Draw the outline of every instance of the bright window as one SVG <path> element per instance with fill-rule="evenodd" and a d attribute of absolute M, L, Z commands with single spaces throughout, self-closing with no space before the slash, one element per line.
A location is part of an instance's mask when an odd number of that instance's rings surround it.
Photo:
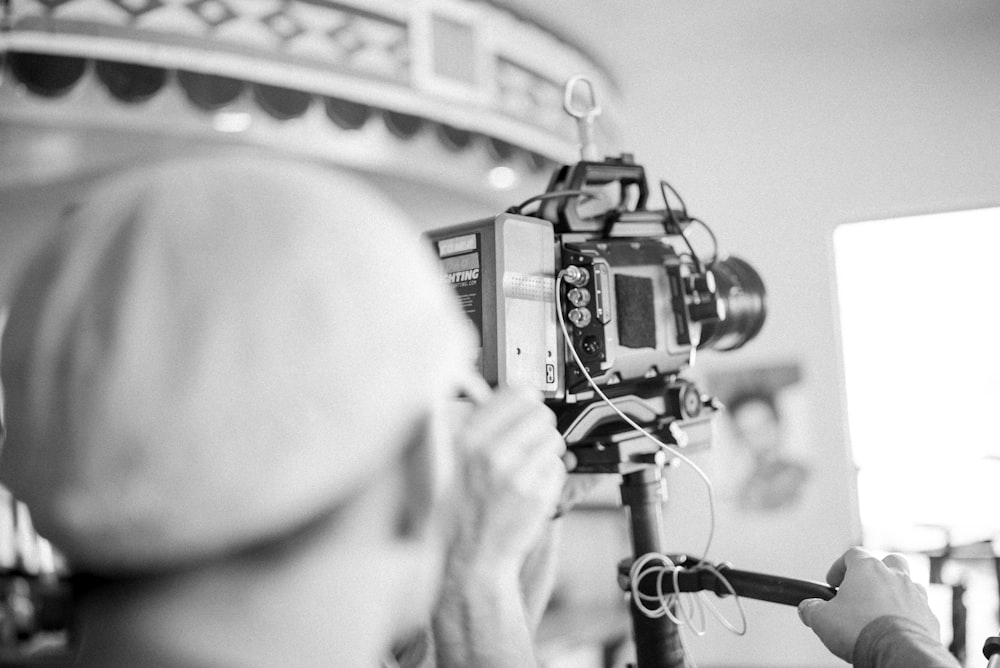
<path fill-rule="evenodd" d="M 1000 208 L 994 208 L 848 224 L 836 228 L 834 241 L 851 444 L 859 475 L 859 503 L 866 539 L 890 549 L 922 549 L 921 540 L 939 541 L 947 536 L 954 542 L 989 538 L 1000 528 L 1000 289 Z"/>

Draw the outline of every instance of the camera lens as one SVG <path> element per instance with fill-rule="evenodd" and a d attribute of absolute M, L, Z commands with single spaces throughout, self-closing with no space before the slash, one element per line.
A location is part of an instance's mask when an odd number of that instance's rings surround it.
<path fill-rule="evenodd" d="M 731 256 L 715 262 L 709 267 L 716 277 L 718 298 L 725 304 L 726 319 L 719 321 L 710 321 L 702 323 L 702 336 L 698 348 L 709 348 L 719 351 L 735 350 L 754 338 L 760 332 L 766 318 L 765 287 L 760 276 L 752 266 L 738 257 Z"/>

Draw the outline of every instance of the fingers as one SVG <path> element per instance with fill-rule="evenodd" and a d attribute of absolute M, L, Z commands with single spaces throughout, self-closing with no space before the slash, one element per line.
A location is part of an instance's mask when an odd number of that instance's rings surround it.
<path fill-rule="evenodd" d="M 467 465 L 475 485 L 482 487 L 477 493 L 504 494 L 505 490 L 522 496 L 544 500 L 546 507 L 551 498 L 553 507 L 565 481 L 566 469 L 560 457 L 565 451 L 565 442 L 555 428 L 555 416 L 541 401 L 537 393 L 521 389 L 507 388 L 493 395 L 466 417 L 462 433 Z"/>
<path fill-rule="evenodd" d="M 876 557 L 866 550 L 860 547 L 852 547 L 843 553 L 831 566 L 826 577 L 828 584 L 834 587 L 840 587 L 849 569 L 862 561 L 869 560 L 877 561 Z"/>
<path fill-rule="evenodd" d="M 827 583 L 834 587 L 839 587 L 842 583 L 848 567 L 850 563 L 854 563 L 859 559 L 869 556 L 865 550 L 857 547 L 852 547 L 838 557 L 830 567 L 826 576 Z"/>
<path fill-rule="evenodd" d="M 804 599 L 799 605 L 797 610 L 801 621 L 808 627 L 812 628 L 818 613 L 827 602 L 818 598 Z"/>
<path fill-rule="evenodd" d="M 888 568 L 898 571 L 908 576 L 910 575 L 910 569 L 907 560 L 901 555 L 893 553 L 883 558 L 882 561 Z"/>
<path fill-rule="evenodd" d="M 602 474 L 575 474 L 569 475 L 561 494 L 558 511 L 561 515 L 570 510 L 589 495 L 602 479 Z"/>
<path fill-rule="evenodd" d="M 472 450 L 490 446 L 499 438 L 511 441 L 511 431 L 527 424 L 540 431 L 551 431 L 556 438 L 547 441 L 551 445 L 562 442 L 554 428 L 556 421 L 555 415 L 542 403 L 538 394 L 528 390 L 517 388 L 507 388 L 492 395 L 490 399 L 480 405 L 467 417 L 462 435 L 466 446 Z"/>
<path fill-rule="evenodd" d="M 550 461 L 558 466 L 560 470 L 566 471 L 560 456 L 565 449 L 565 443 L 545 418 L 534 415 L 524 415 L 497 432 L 486 450 L 481 451 L 482 456 L 490 461 L 492 467 L 501 472 L 510 472 L 529 467 L 539 460 Z"/>
<path fill-rule="evenodd" d="M 489 400 L 492 394 L 492 389 L 482 376 L 477 373 L 471 371 L 462 381 L 461 388 L 465 395 L 475 402 L 480 404 L 485 403 Z"/>
<path fill-rule="evenodd" d="M 826 601 L 816 598 L 803 600 L 798 607 L 798 613 L 803 624 L 812 630 L 826 647 L 836 656 L 850 663 L 852 658 L 859 628 L 855 628 L 849 623 L 845 624 L 843 618 L 843 610 L 838 611 L 833 601 Z M 857 616 L 851 613 L 850 618 Z"/>
<path fill-rule="evenodd" d="M 878 561 L 876 557 L 865 549 L 858 547 L 852 547 L 839 557 L 831 566 L 826 577 L 828 583 L 832 586 L 837 587 L 841 586 L 849 568 L 864 560 Z M 910 572 L 909 564 L 903 556 L 895 553 L 891 553 L 882 559 L 881 563 L 888 568 L 909 576 Z"/>
<path fill-rule="evenodd" d="M 567 474 L 559 459 L 552 457 L 540 457 L 529 465 L 518 471 L 516 476 L 511 480 L 511 484 L 517 491 L 526 496 L 534 496 L 538 498 L 546 511 L 548 517 L 556 507 L 566 480 Z"/>

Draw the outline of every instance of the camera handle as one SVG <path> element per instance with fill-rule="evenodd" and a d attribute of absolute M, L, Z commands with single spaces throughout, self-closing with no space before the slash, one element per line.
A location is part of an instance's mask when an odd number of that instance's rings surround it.
<path fill-rule="evenodd" d="M 987 668 L 1000 668 L 1000 632 L 995 636 L 988 637 L 984 644 L 983 653 L 988 661 Z"/>
<path fill-rule="evenodd" d="M 622 216 L 641 214 L 658 221 L 666 229 L 665 215 L 645 211 L 649 193 L 644 167 L 635 163 L 631 155 L 623 154 L 618 158 L 609 157 L 602 161 L 582 161 L 569 165 L 562 165 L 553 173 L 546 191 L 551 194 L 563 192 L 577 192 L 589 187 L 617 184 L 622 201 L 629 200 L 628 192 L 635 192 L 631 212 L 614 211 L 594 218 L 585 218 L 580 215 L 575 199 L 567 197 L 553 198 L 542 202 L 537 215 L 552 222 L 556 233 L 579 232 L 601 233 L 604 237 L 609 236 L 608 229 Z"/>
<path fill-rule="evenodd" d="M 733 592 L 740 596 L 785 605 L 796 606 L 807 598 L 832 599 L 837 590 L 823 583 L 734 569 L 725 563 L 713 569 L 687 571 L 676 581 L 680 592 L 711 591 L 722 597 Z M 648 553 L 664 554 L 662 505 L 667 495 L 661 466 L 651 464 L 631 473 L 623 474 L 620 488 L 623 507 L 627 509 L 633 552 L 636 559 Z M 643 613 L 630 596 L 630 610 L 638 668 L 683 668 L 686 663 L 677 625 L 667 617 L 652 618 Z M 626 559 L 619 568 L 619 584 L 624 591 L 632 590 L 629 574 L 631 562 Z M 991 638 L 987 645 L 995 655 L 988 668 L 1000 668 L 1000 638 Z M 689 566 L 699 561 L 691 557 L 673 557 L 678 566 Z M 718 577 L 725 576 L 725 583 Z"/>
<path fill-rule="evenodd" d="M 567 114 L 576 119 L 580 141 L 581 159 L 585 161 L 598 161 L 599 153 L 594 140 L 593 129 L 595 119 L 602 113 L 601 107 L 596 103 L 596 97 L 592 83 L 585 77 L 581 75 L 575 75 L 565 83 L 563 107 Z M 576 96 L 582 98 L 579 102 L 575 101 Z"/>
<path fill-rule="evenodd" d="M 564 194 L 562 197 L 551 197 L 540 205 L 538 215 L 554 224 L 556 234 L 569 232 L 598 233 L 608 238 L 615 224 L 627 218 L 630 222 L 659 223 L 667 233 L 672 233 L 668 226 L 668 219 L 677 218 L 671 211 L 653 212 L 645 210 L 649 192 L 643 167 L 636 164 L 631 154 L 624 153 L 617 157 L 606 157 L 602 162 L 594 137 L 594 121 L 602 114 L 592 82 L 585 75 L 574 75 L 564 84 L 563 110 L 576 121 L 580 144 L 580 161 L 572 165 L 563 165 L 551 176 L 546 195 Z M 598 216 L 582 217 L 577 209 L 578 195 L 589 187 L 608 186 L 616 183 L 619 188 L 619 206 Z"/>

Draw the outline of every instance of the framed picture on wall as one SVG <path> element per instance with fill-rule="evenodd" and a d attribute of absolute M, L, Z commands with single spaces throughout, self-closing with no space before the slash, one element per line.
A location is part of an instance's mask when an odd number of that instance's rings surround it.
<path fill-rule="evenodd" d="M 807 412 L 802 390 L 802 375 L 799 363 L 782 361 L 710 375 L 706 383 L 724 407 L 717 419 L 716 439 L 713 445 L 715 461 L 725 460 L 726 466 L 715 466 L 715 483 L 721 500 L 747 513 L 770 513 L 792 508 L 800 502 L 812 474 L 809 448 Z"/>

